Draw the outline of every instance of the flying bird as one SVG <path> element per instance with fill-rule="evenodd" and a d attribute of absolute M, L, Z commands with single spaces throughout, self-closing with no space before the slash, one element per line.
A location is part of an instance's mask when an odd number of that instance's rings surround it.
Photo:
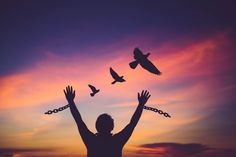
<path fill-rule="evenodd" d="M 139 48 L 135 48 L 134 51 L 134 57 L 135 61 L 130 62 L 129 65 L 132 69 L 135 69 L 139 63 L 142 67 L 143 68 L 152 73 L 157 75 L 161 75 L 161 73 L 156 67 L 148 58 L 148 57 L 150 54 L 151 53 L 147 53 L 145 56 Z"/>
<path fill-rule="evenodd" d="M 125 76 L 119 76 L 110 66 L 110 73 L 112 76 L 114 80 L 111 84 L 115 84 L 117 82 L 122 82 L 126 81 L 122 78 Z"/>
<path fill-rule="evenodd" d="M 93 92 L 89 94 L 92 96 L 92 97 L 101 90 L 97 89 L 93 86 L 89 84 L 88 85 L 92 91 Z"/>

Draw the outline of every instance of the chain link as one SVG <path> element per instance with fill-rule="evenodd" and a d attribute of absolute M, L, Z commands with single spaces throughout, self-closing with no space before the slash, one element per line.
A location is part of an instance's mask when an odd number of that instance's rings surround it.
<path fill-rule="evenodd" d="M 46 112 L 44 113 L 47 114 L 57 113 L 66 109 L 69 107 L 69 104 L 66 105 L 61 107 L 57 109 L 49 110 Z"/>
<path fill-rule="evenodd" d="M 156 108 L 154 108 L 147 106 L 145 106 L 142 108 L 148 110 L 159 113 L 160 114 L 165 116 L 166 117 L 172 118 L 171 117 L 168 113 L 164 112 L 163 111 Z"/>

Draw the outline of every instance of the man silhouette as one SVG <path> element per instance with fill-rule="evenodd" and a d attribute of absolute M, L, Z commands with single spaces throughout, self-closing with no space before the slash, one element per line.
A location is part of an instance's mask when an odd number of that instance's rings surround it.
<path fill-rule="evenodd" d="M 75 94 L 75 90 L 73 90 L 72 86 L 68 86 L 64 92 L 67 100 L 70 106 L 70 110 L 75 120 L 78 127 L 79 132 L 84 143 L 87 149 L 87 157 L 122 157 L 122 150 L 124 146 L 132 134 L 132 133 L 140 118 L 143 110 L 143 107 L 151 96 L 148 91 L 142 91 L 142 94 L 138 93 L 138 102 L 139 102 L 136 110 L 130 121 L 130 122 L 123 130 L 116 134 L 112 135 L 111 132 L 113 130 L 114 126 L 113 120 L 110 115 L 106 114 L 104 114 L 100 115 L 97 119 L 96 124 L 97 133 L 95 134 L 91 132 L 83 121 L 81 116 L 74 102 Z"/>

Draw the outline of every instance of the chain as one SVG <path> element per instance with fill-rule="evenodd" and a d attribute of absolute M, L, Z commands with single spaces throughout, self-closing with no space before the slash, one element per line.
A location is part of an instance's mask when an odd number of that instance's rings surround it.
<path fill-rule="evenodd" d="M 69 106 L 69 104 L 66 105 L 61 107 L 57 109 L 49 110 L 46 112 L 44 113 L 46 114 L 50 114 L 59 112 L 64 110 L 68 108 Z"/>
<path fill-rule="evenodd" d="M 149 106 L 144 106 L 143 109 L 149 110 L 154 112 L 158 112 L 160 114 L 165 116 L 166 117 L 172 118 L 171 117 L 168 113 L 164 112 L 163 111 L 156 108 L 148 107 Z M 66 109 L 69 107 L 69 104 L 66 105 L 61 107 L 57 109 L 49 110 L 46 112 L 44 113 L 47 114 L 57 113 Z"/>
<path fill-rule="evenodd" d="M 144 106 L 143 109 L 149 110 L 155 112 L 156 112 L 160 114 L 165 116 L 166 117 L 172 118 L 171 117 L 168 113 L 164 112 L 163 111 L 156 108 L 148 107 L 149 106 Z"/>

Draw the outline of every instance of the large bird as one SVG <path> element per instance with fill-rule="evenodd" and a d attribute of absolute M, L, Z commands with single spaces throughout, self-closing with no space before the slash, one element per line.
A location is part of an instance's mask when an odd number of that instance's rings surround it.
<path fill-rule="evenodd" d="M 161 73 L 156 67 L 148 58 L 148 57 L 150 54 L 151 53 L 147 53 L 145 56 L 139 48 L 135 48 L 134 51 L 134 57 L 135 61 L 133 61 L 130 63 L 129 64 L 132 69 L 135 69 L 139 63 L 144 69 L 145 69 L 150 72 L 157 75 L 160 75 Z"/>
<path fill-rule="evenodd" d="M 112 76 L 114 80 L 111 84 L 115 84 L 117 82 L 122 82 L 126 81 L 122 78 L 125 76 L 119 76 L 110 66 L 110 73 Z"/>
<path fill-rule="evenodd" d="M 97 89 L 93 86 L 89 84 L 88 85 L 92 91 L 93 92 L 89 94 L 92 96 L 92 97 L 101 90 Z"/>

